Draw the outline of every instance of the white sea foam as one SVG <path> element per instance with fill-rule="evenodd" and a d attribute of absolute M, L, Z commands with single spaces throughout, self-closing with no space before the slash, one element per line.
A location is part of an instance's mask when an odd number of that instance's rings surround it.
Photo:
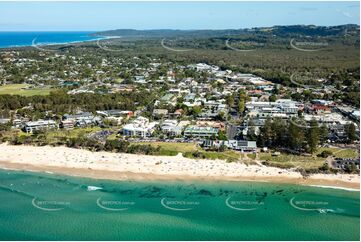
<path fill-rule="evenodd" d="M 104 188 L 93 186 L 87 186 L 87 191 L 91 191 L 100 190 Z"/>
<path fill-rule="evenodd" d="M 343 187 L 333 186 L 317 185 L 309 185 L 307 186 L 315 187 L 324 188 L 337 189 L 351 191 L 360 191 L 360 189 L 349 188 Z"/>

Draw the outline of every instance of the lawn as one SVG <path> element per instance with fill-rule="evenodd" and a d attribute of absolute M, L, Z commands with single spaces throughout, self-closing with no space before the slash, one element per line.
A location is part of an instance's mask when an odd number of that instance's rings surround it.
<path fill-rule="evenodd" d="M 331 151 L 334 157 L 339 158 L 356 158 L 358 153 L 357 152 L 355 149 L 351 149 L 349 148 L 343 149 L 335 147 L 331 147 L 333 148 L 320 148 L 317 152 L 316 154 L 320 154 L 321 152 L 326 150 Z"/>
<path fill-rule="evenodd" d="M 25 89 L 25 88 L 31 86 L 27 84 L 9 84 L 11 85 L 0 86 L 0 95 L 8 94 L 13 95 L 29 96 L 42 95 L 49 95 L 49 94 L 52 89 L 48 88 L 41 88 Z"/>
<path fill-rule="evenodd" d="M 76 128 L 69 130 L 58 129 L 56 130 L 49 130 L 49 131 L 45 133 L 46 138 L 46 142 L 49 144 L 56 144 L 57 142 L 66 140 L 68 138 L 72 138 L 83 137 L 90 134 L 91 133 L 101 130 L 101 128 L 99 127 L 89 127 L 85 128 Z"/>
<path fill-rule="evenodd" d="M 271 165 L 273 165 L 284 168 L 298 167 L 307 169 L 311 169 L 318 168 L 324 164 L 325 160 L 325 158 L 314 156 L 310 156 L 294 155 L 282 153 L 281 154 L 277 156 L 273 156 L 272 153 L 259 153 L 259 159 L 262 161 L 266 161 Z"/>
<path fill-rule="evenodd" d="M 134 144 L 142 144 L 144 145 L 149 144 L 155 147 L 160 147 L 160 155 L 173 156 L 177 155 L 178 153 L 182 153 L 185 157 L 192 158 L 198 158 L 194 156 L 198 154 L 200 158 L 213 159 L 220 159 L 232 161 L 237 160 L 241 157 L 239 152 L 236 152 L 231 150 L 227 150 L 223 152 L 207 151 L 203 150 L 194 143 L 180 143 L 160 142 L 141 142 L 137 143 L 131 143 Z M 194 153 L 197 152 L 197 154 Z"/>
<path fill-rule="evenodd" d="M 272 156 L 272 153 L 269 152 L 265 153 L 259 153 L 259 159 L 262 161 L 267 161 L 270 165 L 274 165 L 280 167 L 287 168 L 296 167 L 300 167 L 306 169 L 315 169 L 321 167 L 325 162 L 327 158 L 317 157 L 318 153 L 319 154 L 323 151 L 328 150 L 332 152 L 334 157 L 343 158 L 353 158 L 357 157 L 357 151 L 353 149 L 343 149 L 335 147 L 336 148 L 319 148 L 315 154 L 311 156 L 295 155 L 283 153 L 277 156 Z"/>
<path fill-rule="evenodd" d="M 170 150 L 175 151 L 178 153 L 194 152 L 195 151 L 198 149 L 195 143 L 180 143 L 162 142 L 140 142 L 135 144 L 151 144 L 151 145 L 156 147 L 159 146 L 161 147 L 161 150 Z"/>

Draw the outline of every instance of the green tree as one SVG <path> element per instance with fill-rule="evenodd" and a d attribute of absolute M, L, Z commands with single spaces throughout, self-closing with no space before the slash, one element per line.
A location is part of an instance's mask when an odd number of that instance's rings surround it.
<path fill-rule="evenodd" d="M 258 145 L 263 146 L 271 146 L 273 139 L 272 121 L 270 118 L 267 118 L 263 127 L 260 128 L 260 133 L 258 137 Z M 251 124 L 252 124 L 252 122 L 251 121 L 248 125 L 249 127 L 251 122 Z"/>
<path fill-rule="evenodd" d="M 328 128 L 324 123 L 319 129 L 319 141 L 321 145 L 323 144 L 327 141 L 329 132 L 328 133 Z"/>
<path fill-rule="evenodd" d="M 234 104 L 234 96 L 232 95 L 228 95 L 226 98 L 226 102 L 229 107 L 232 107 Z"/>
<path fill-rule="evenodd" d="M 275 102 L 277 100 L 277 96 L 273 94 L 269 97 L 269 101 L 271 102 Z"/>
<path fill-rule="evenodd" d="M 308 150 L 310 153 L 314 153 L 317 149 L 319 142 L 320 138 L 319 137 L 319 129 L 318 124 L 316 120 L 311 120 L 309 129 L 307 131 L 307 138 Z"/>
<path fill-rule="evenodd" d="M 238 107 L 237 105 L 238 111 L 241 115 L 244 111 L 245 109 L 245 101 L 243 100 L 239 100 L 238 103 Z"/>
<path fill-rule="evenodd" d="M 218 133 L 218 140 L 227 140 L 227 137 L 225 133 L 223 132 L 225 131 L 219 130 Z"/>
<path fill-rule="evenodd" d="M 294 122 L 290 122 L 288 130 L 288 144 L 291 149 L 297 150 L 301 150 L 304 140 L 304 134 L 303 129 Z"/>
<path fill-rule="evenodd" d="M 344 127 L 346 134 L 347 138 L 347 142 L 350 143 L 351 143 L 356 140 L 357 136 L 356 138 L 356 128 L 354 124 L 352 123 L 348 123 L 350 124 L 346 124 Z"/>
<path fill-rule="evenodd" d="M 254 126 L 254 122 L 253 124 L 252 120 L 248 123 L 247 138 L 249 140 L 256 140 L 257 138 L 256 131 Z"/>

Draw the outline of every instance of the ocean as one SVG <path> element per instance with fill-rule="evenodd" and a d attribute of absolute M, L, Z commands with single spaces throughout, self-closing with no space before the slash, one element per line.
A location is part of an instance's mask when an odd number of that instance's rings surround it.
<path fill-rule="evenodd" d="M 89 32 L 80 31 L 76 32 L 0 32 L 0 48 L 14 47 L 29 46 L 33 45 L 33 43 L 37 45 L 54 44 L 61 44 L 73 42 L 79 42 L 100 39 L 103 37 L 91 36 L 89 35 L 95 32 Z"/>
<path fill-rule="evenodd" d="M 249 182 L 183 181 L 121 181 L 101 180 L 35 172 L 0 170 L 0 240 L 360 240 L 360 205 L 359 192 L 329 188 L 325 188 L 296 185 Z"/>

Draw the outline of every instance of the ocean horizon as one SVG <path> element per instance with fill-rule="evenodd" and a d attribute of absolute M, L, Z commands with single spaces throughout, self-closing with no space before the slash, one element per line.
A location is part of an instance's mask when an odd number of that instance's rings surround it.
<path fill-rule="evenodd" d="M 63 44 L 80 42 L 96 40 L 104 38 L 100 36 L 90 36 L 96 31 L 20 31 L 13 31 L 0 31 L 0 48 L 10 48 L 32 46 L 33 44 L 40 45 Z"/>
<path fill-rule="evenodd" d="M 360 239 L 360 210 L 359 191 L 352 191 L 330 188 L 285 184 L 253 182 L 189 181 L 119 181 L 95 179 L 36 172 L 6 170 L 0 169 L 0 195 L 2 202 L 0 206 L 0 240 L 356 240 Z"/>

